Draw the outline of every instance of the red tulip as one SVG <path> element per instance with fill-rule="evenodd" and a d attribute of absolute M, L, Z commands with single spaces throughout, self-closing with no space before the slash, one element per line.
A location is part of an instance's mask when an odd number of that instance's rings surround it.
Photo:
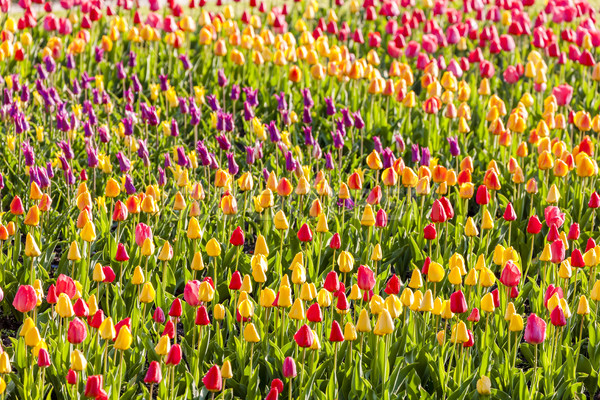
<path fill-rule="evenodd" d="M 551 227 L 552 225 L 556 225 L 558 229 L 564 224 L 565 218 L 565 214 L 561 212 L 559 207 L 553 206 L 549 206 L 545 208 L 544 213 L 545 219 L 547 226 Z"/>
<path fill-rule="evenodd" d="M 573 223 L 570 227 L 567 237 L 568 240 L 578 240 L 580 235 L 580 227 L 578 223 Z"/>
<path fill-rule="evenodd" d="M 472 331 L 469 329 L 467 329 L 468 337 L 469 337 L 468 341 L 463 343 L 463 347 L 466 348 L 472 347 L 474 344 L 474 339 Z"/>
<path fill-rule="evenodd" d="M 341 246 L 341 239 L 339 233 L 335 233 L 332 237 L 330 241 L 330 248 L 336 250 L 340 248 Z"/>
<path fill-rule="evenodd" d="M 211 322 L 206 308 L 203 304 L 201 306 L 197 308 L 195 323 L 197 325 L 206 326 L 211 324 Z"/>
<path fill-rule="evenodd" d="M 500 282 L 506 286 L 511 287 L 518 286 L 520 281 L 521 276 L 521 272 L 517 265 L 513 263 L 513 262 L 509 260 L 504 267 L 501 274 Z"/>
<path fill-rule="evenodd" d="M 529 219 L 527 227 L 527 233 L 535 235 L 541 232 L 542 224 L 537 216 L 538 215 L 534 215 L 529 218 Z"/>
<path fill-rule="evenodd" d="M 588 203 L 588 207 L 594 209 L 600 207 L 600 196 L 594 191 L 591 195 Z"/>
<path fill-rule="evenodd" d="M 557 86 L 553 88 L 552 93 L 556 99 L 559 106 L 564 106 L 570 104 L 573 96 L 573 89 L 570 85 L 565 83 Z"/>
<path fill-rule="evenodd" d="M 565 259 L 565 246 L 563 241 L 559 239 L 553 242 L 550 247 L 552 256 L 551 258 L 551 262 L 557 264 L 561 262 Z"/>
<path fill-rule="evenodd" d="M 563 292 L 561 287 L 555 287 L 554 285 L 550 284 L 545 293 L 544 298 L 544 306 L 547 307 L 548 302 L 551 297 L 556 293 L 559 299 L 563 298 Z"/>
<path fill-rule="evenodd" d="M 87 304 L 80 298 L 79 297 L 73 306 L 73 309 L 76 316 L 81 318 L 90 316 L 89 315 L 89 308 Z"/>
<path fill-rule="evenodd" d="M 297 236 L 298 238 L 301 242 L 311 242 L 313 238 L 313 235 L 311 230 L 308 225 L 304 223 L 298 232 Z"/>
<path fill-rule="evenodd" d="M 190 306 L 194 307 L 198 307 L 201 302 L 199 296 L 200 285 L 201 283 L 197 280 L 191 280 L 186 283 L 184 290 L 184 299 Z"/>
<path fill-rule="evenodd" d="M 13 304 L 14 308 L 23 313 L 26 313 L 32 310 L 36 307 L 37 301 L 37 296 L 34 288 L 30 285 L 23 285 L 19 287 L 12 304 Z"/>
<path fill-rule="evenodd" d="M 436 237 L 437 233 L 434 224 L 430 224 L 424 227 L 424 238 L 427 240 L 434 240 Z"/>
<path fill-rule="evenodd" d="M 282 373 L 285 378 L 293 378 L 297 376 L 297 372 L 296 365 L 294 359 L 290 357 L 286 357 L 284 360 L 282 369 Z"/>
<path fill-rule="evenodd" d="M 58 296 L 56 290 L 56 286 L 53 284 L 51 284 L 48 289 L 48 292 L 46 297 L 46 301 L 50 304 L 56 304 L 58 300 Z"/>
<path fill-rule="evenodd" d="M 306 317 L 309 322 L 318 323 L 322 322 L 323 321 L 323 317 L 321 309 L 318 303 L 314 303 L 308 308 L 306 313 Z"/>
<path fill-rule="evenodd" d="M 278 391 L 278 393 L 279 393 L 283 392 L 284 386 L 283 382 L 279 379 L 275 378 L 274 380 L 273 378 L 271 385 L 271 389 L 274 389 Z"/>
<path fill-rule="evenodd" d="M 331 329 L 329 339 L 330 342 L 343 342 L 344 340 L 344 336 L 341 328 L 338 322 L 334 320 Z"/>
<path fill-rule="evenodd" d="M 220 369 L 217 365 L 213 365 L 202 379 L 202 381 L 208 391 L 217 392 L 222 390 L 222 378 Z"/>
<path fill-rule="evenodd" d="M 556 225 L 552 224 L 554 225 L 551 225 L 550 229 L 546 238 L 548 242 L 553 242 L 560 239 L 560 234 Z"/>
<path fill-rule="evenodd" d="M 152 361 L 150 364 L 146 376 L 145 374 L 144 382 L 148 384 L 159 384 L 162 380 L 162 374 L 160 364 L 156 361 Z"/>
<path fill-rule="evenodd" d="M 346 312 L 349 308 L 349 304 L 347 300 L 347 298 L 344 292 L 338 293 L 336 305 L 336 309 L 342 312 Z"/>
<path fill-rule="evenodd" d="M 489 204 L 490 198 L 490 196 L 487 187 L 484 185 L 480 185 L 478 188 L 476 195 L 476 200 L 477 204 L 481 205 L 485 205 Z"/>
<path fill-rule="evenodd" d="M 459 314 L 464 313 L 468 311 L 468 307 L 464 295 L 461 290 L 451 293 L 450 300 L 450 305 L 452 313 Z"/>
<path fill-rule="evenodd" d="M 385 293 L 389 295 L 394 294 L 396 295 L 400 293 L 401 286 L 401 282 L 397 275 L 393 274 L 389 280 L 388 281 L 384 290 Z"/>
<path fill-rule="evenodd" d="M 113 215 L 112 217 L 113 221 L 123 221 L 127 219 L 128 215 L 128 210 L 124 203 L 119 200 L 115 203 Z"/>
<path fill-rule="evenodd" d="M 173 345 L 172 345 L 170 350 L 167 355 L 165 362 L 166 365 L 173 366 L 179 365 L 182 359 L 182 350 L 179 344 L 175 344 Z"/>
<path fill-rule="evenodd" d="M 387 226 L 388 222 L 388 218 L 387 214 L 384 209 L 379 209 L 376 215 L 375 222 L 376 220 L 376 222 L 375 226 L 380 228 L 385 227 Z"/>
<path fill-rule="evenodd" d="M 561 306 L 557 305 L 551 312 L 550 316 L 550 320 L 553 325 L 558 327 L 567 325 L 566 324 L 566 318 Z"/>
<path fill-rule="evenodd" d="M 375 285 L 375 278 L 374 273 L 368 266 L 362 265 L 358 268 L 357 275 L 357 283 L 358 287 L 362 290 L 372 290 Z"/>
<path fill-rule="evenodd" d="M 581 268 L 585 267 L 585 263 L 581 252 L 579 249 L 574 249 L 571 254 L 571 265 L 572 267 Z"/>
<path fill-rule="evenodd" d="M 87 318 L 87 322 L 89 326 L 95 329 L 99 329 L 100 325 L 101 325 L 105 318 L 104 316 L 104 312 L 100 309 L 92 316 L 88 316 Z"/>
<path fill-rule="evenodd" d="M 527 321 L 524 334 L 524 339 L 527 343 L 532 344 L 540 344 L 544 342 L 546 333 L 546 323 L 543 319 L 539 317 L 534 313 L 533 313 L 528 317 Z"/>
<path fill-rule="evenodd" d="M 129 257 L 127 252 L 123 244 L 119 242 L 117 249 L 115 257 L 116 262 L 125 262 L 129 260 Z"/>
<path fill-rule="evenodd" d="M 38 367 L 43 368 L 47 367 L 51 365 L 51 362 L 50 357 L 48 352 L 45 348 L 41 348 L 38 354 L 38 361 L 37 363 Z"/>
<path fill-rule="evenodd" d="M 309 325 L 304 324 L 294 335 L 294 340 L 298 346 L 304 348 L 308 348 L 312 346 L 314 339 L 312 331 L 308 326 Z"/>
<path fill-rule="evenodd" d="M 238 226 L 233 232 L 230 239 L 230 243 L 234 246 L 243 246 L 245 241 L 244 233 L 243 233 L 242 229 Z"/>
<path fill-rule="evenodd" d="M 10 212 L 14 215 L 23 215 L 24 213 L 24 209 L 22 201 L 20 197 L 19 196 L 15 196 L 11 202 L 10 205 Z"/>
<path fill-rule="evenodd" d="M 171 339 L 173 339 L 175 336 L 175 326 L 172 320 L 168 320 L 165 325 L 164 329 L 161 336 L 165 336 L 166 335 Z"/>
<path fill-rule="evenodd" d="M 69 385 L 76 385 L 78 377 L 77 372 L 71 369 L 67 372 L 66 380 Z"/>
<path fill-rule="evenodd" d="M 510 202 L 508 203 L 503 216 L 504 220 L 508 221 L 512 221 L 516 220 L 516 213 L 511 203 Z"/>
<path fill-rule="evenodd" d="M 95 398 L 95 397 L 99 396 L 102 389 L 103 383 L 103 375 L 94 375 L 88 377 L 86 384 L 84 393 L 85 397 Z"/>
<path fill-rule="evenodd" d="M 432 222 L 435 223 L 442 223 L 446 221 L 446 216 L 445 211 L 443 206 L 439 200 L 435 200 L 433 204 L 430 216 Z"/>
<path fill-rule="evenodd" d="M 77 344 L 81 343 L 86 339 L 87 335 L 87 330 L 86 325 L 78 318 L 80 317 L 76 317 L 70 321 L 69 326 L 67 332 L 67 340 L 72 344 Z"/>
<path fill-rule="evenodd" d="M 514 286 L 510 288 L 510 292 L 509 295 L 511 299 L 514 299 L 518 297 L 519 293 L 518 286 Z"/>
<path fill-rule="evenodd" d="M 102 266 L 103 273 L 105 276 L 104 283 L 111 283 L 115 280 L 116 276 L 116 275 L 113 269 L 109 266 L 104 266 L 103 268 Z"/>
<path fill-rule="evenodd" d="M 439 200 L 443 207 L 445 212 L 446 218 L 446 220 L 450 220 L 453 219 L 454 215 L 455 215 L 453 207 L 451 203 L 447 197 L 441 197 Z"/>
<path fill-rule="evenodd" d="M 431 261 L 430 257 L 426 257 L 425 262 L 424 260 L 423 266 L 421 272 L 423 275 L 427 275 L 428 273 L 429 267 L 431 263 Z"/>
<path fill-rule="evenodd" d="M 71 277 L 61 274 L 57 280 L 56 287 L 57 295 L 64 293 L 70 298 L 73 299 L 77 292 L 77 289 L 74 281 Z"/>
<path fill-rule="evenodd" d="M 280 392 L 275 388 L 271 388 L 265 398 L 265 400 L 277 400 L 280 398 L 278 397 Z"/>
<path fill-rule="evenodd" d="M 473 308 L 467 320 L 473 322 L 478 322 L 480 319 L 480 313 L 478 309 L 479 308 Z"/>
<path fill-rule="evenodd" d="M 168 314 L 172 317 L 180 317 L 182 314 L 182 306 L 180 298 L 176 298 L 173 302 L 170 309 Z"/>
<path fill-rule="evenodd" d="M 332 271 L 327 274 L 327 275 L 325 279 L 323 287 L 328 291 L 332 294 L 340 289 L 340 283 L 339 281 L 337 272 L 333 271 Z"/>
<path fill-rule="evenodd" d="M 494 289 L 491 293 L 494 301 L 494 305 L 497 309 L 500 305 L 499 297 L 499 293 L 498 289 Z"/>
<path fill-rule="evenodd" d="M 161 307 L 157 307 L 154 312 L 153 315 L 153 319 L 156 323 L 161 324 L 163 324 L 166 320 L 164 312 Z"/>

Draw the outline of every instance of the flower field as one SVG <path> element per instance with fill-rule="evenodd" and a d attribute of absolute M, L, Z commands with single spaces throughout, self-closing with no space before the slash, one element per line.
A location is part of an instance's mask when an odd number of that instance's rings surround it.
<path fill-rule="evenodd" d="M 588 1 L 552 0 L 540 5 L 531 0 L 356 0 L 271 2 L 264 0 L 139 4 L 135 1 L 65 0 L 58 2 L 0 0 L 0 399 L 480 399 L 585 399 L 599 396 L 600 340 L 598 315 L 600 258 L 596 146 L 600 129 L 598 89 L 600 78 L 598 14 Z"/>

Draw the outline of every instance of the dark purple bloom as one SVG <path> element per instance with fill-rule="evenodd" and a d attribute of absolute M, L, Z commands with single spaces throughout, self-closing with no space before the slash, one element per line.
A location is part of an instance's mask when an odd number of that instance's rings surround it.
<path fill-rule="evenodd" d="M 459 145 L 458 140 L 458 136 L 454 136 L 453 138 L 452 136 L 447 138 L 448 142 L 450 146 L 450 152 L 453 157 L 456 157 L 461 154 Z"/>
<path fill-rule="evenodd" d="M 159 167 L 158 185 L 162 187 L 163 186 L 165 186 L 166 182 L 166 178 L 165 171 L 162 167 Z"/>
<path fill-rule="evenodd" d="M 234 153 L 230 152 L 226 154 L 228 161 L 228 172 L 233 176 L 234 176 L 239 172 L 239 168 L 236 162 L 234 157 Z"/>
<path fill-rule="evenodd" d="M 119 151 L 116 156 L 119 163 L 119 166 L 121 173 L 124 173 L 129 172 L 130 168 L 131 170 L 131 165 L 130 161 L 123 153 Z"/>
<path fill-rule="evenodd" d="M 74 154 L 71 145 L 67 142 L 63 140 L 58 143 L 58 145 L 61 150 L 65 156 L 66 158 L 70 160 L 74 158 Z"/>
<path fill-rule="evenodd" d="M 311 109 L 314 105 L 314 102 L 312 98 L 311 93 L 309 88 L 304 88 L 306 89 L 302 89 L 301 92 L 303 97 L 303 101 L 304 107 Z"/>
<path fill-rule="evenodd" d="M 310 108 L 306 107 L 304 107 L 303 112 L 303 122 L 306 124 L 311 124 L 312 122 L 312 117 L 311 113 Z"/>
<path fill-rule="evenodd" d="M 130 195 L 134 194 L 136 193 L 136 189 L 134 185 L 132 177 L 128 174 L 126 175 L 125 184 L 125 189 L 127 194 Z"/>
<path fill-rule="evenodd" d="M 391 168 L 396 160 L 396 158 L 392 151 L 389 147 L 386 147 L 382 152 L 382 159 L 383 169 Z"/>
<path fill-rule="evenodd" d="M 231 144 L 225 135 L 218 135 L 215 137 L 220 149 L 224 151 L 228 151 L 231 147 Z"/>
<path fill-rule="evenodd" d="M 333 134 L 333 144 L 336 149 L 339 149 L 344 147 L 344 139 L 342 135 L 339 131 L 335 131 Z"/>
<path fill-rule="evenodd" d="M 277 107 L 278 111 L 286 110 L 287 108 L 286 96 L 284 92 L 279 93 L 281 94 L 274 94 L 275 97 L 277 101 L 278 105 Z"/>
<path fill-rule="evenodd" d="M 44 65 L 45 63 L 45 69 L 48 71 L 46 72 L 53 73 L 56 69 L 56 64 L 53 58 L 49 56 L 45 56 L 43 59 Z"/>
<path fill-rule="evenodd" d="M 423 147 L 422 150 L 421 165 L 429 166 L 430 162 L 430 152 L 428 147 Z"/>
<path fill-rule="evenodd" d="M 179 130 L 178 126 L 177 121 L 173 118 L 171 122 L 171 129 L 170 129 L 172 138 L 173 137 L 178 137 L 179 135 Z"/>
<path fill-rule="evenodd" d="M 181 61 L 183 69 L 187 71 L 191 69 L 192 66 L 187 54 L 183 54 L 179 56 L 179 60 Z"/>
<path fill-rule="evenodd" d="M 21 146 L 26 166 L 32 167 L 35 163 L 35 156 L 33 148 L 29 143 L 30 142 L 23 142 Z"/>
<path fill-rule="evenodd" d="M 76 66 L 75 58 L 74 57 L 72 53 L 68 53 L 66 57 L 66 68 L 70 70 L 74 69 Z"/>
<path fill-rule="evenodd" d="M 309 146 L 313 146 L 315 144 L 315 140 L 312 134 L 312 130 L 311 126 L 305 126 L 301 129 L 303 129 L 305 141 L 305 145 Z"/>
<path fill-rule="evenodd" d="M 354 119 L 354 126 L 359 130 L 363 129 L 365 126 L 365 125 L 364 121 L 361 116 L 360 111 L 356 111 L 358 112 L 353 113 Z"/>
<path fill-rule="evenodd" d="M 412 144 L 411 147 L 412 157 L 412 161 L 413 163 L 417 163 L 419 162 L 421 158 L 420 153 L 420 149 L 418 144 Z"/>
<path fill-rule="evenodd" d="M 128 59 L 128 65 L 130 68 L 134 68 L 137 64 L 137 55 L 134 51 L 130 51 Z"/>
<path fill-rule="evenodd" d="M 211 110 L 215 112 L 220 109 L 220 107 L 217 99 L 215 95 L 213 94 L 211 94 L 206 96 L 206 101 Z"/>
<path fill-rule="evenodd" d="M 379 137 L 378 136 L 374 136 L 373 139 L 374 146 L 374 150 L 378 153 L 382 153 L 383 149 L 381 141 Z"/>
<path fill-rule="evenodd" d="M 334 103 L 334 99 L 331 97 L 325 97 L 326 110 L 326 114 L 329 116 L 335 115 L 337 111 Z"/>
<path fill-rule="evenodd" d="M 169 76 L 160 74 L 159 77 L 160 88 L 163 93 L 169 89 L 169 84 L 168 77 Z"/>
<path fill-rule="evenodd" d="M 88 162 L 88 167 L 92 168 L 96 168 L 98 166 L 99 162 L 97 149 L 93 148 L 91 145 L 86 147 L 87 158 Z"/>
<path fill-rule="evenodd" d="M 223 69 L 219 69 L 217 73 L 217 82 L 220 87 L 224 87 L 227 85 L 228 81 Z"/>
<path fill-rule="evenodd" d="M 142 89 L 142 87 L 138 77 L 137 78 L 137 74 L 133 73 L 130 78 L 131 79 L 134 92 L 139 93 Z"/>
<path fill-rule="evenodd" d="M 286 170 L 290 172 L 297 170 L 296 169 L 297 164 L 296 162 L 291 151 L 289 151 L 285 154 Z"/>
<path fill-rule="evenodd" d="M 256 107 L 258 104 L 258 97 L 257 99 L 258 93 L 258 89 L 255 90 L 250 87 L 246 87 L 242 89 L 246 96 L 246 102 L 252 107 Z"/>
<path fill-rule="evenodd" d="M 278 129 L 276 126 L 275 121 L 271 121 L 267 126 L 267 130 L 269 131 L 270 139 L 272 143 L 276 143 L 282 140 Z"/>
<path fill-rule="evenodd" d="M 246 153 L 246 163 L 249 165 L 253 165 L 256 159 L 254 147 L 247 146 L 245 147 Z"/>
<path fill-rule="evenodd" d="M 164 162 L 163 164 L 165 169 L 168 168 L 170 168 L 172 165 L 171 159 L 169 153 L 165 153 L 164 156 Z"/>
<path fill-rule="evenodd" d="M 231 88 L 231 92 L 230 96 L 231 100 L 235 101 L 239 100 L 241 92 L 240 86 L 236 84 L 233 84 Z"/>
<path fill-rule="evenodd" d="M 253 119 L 254 117 L 254 112 L 250 104 L 246 101 L 243 103 L 244 109 L 244 119 L 245 121 L 249 121 Z"/>
<path fill-rule="evenodd" d="M 396 144 L 398 151 L 402 152 L 400 153 L 404 152 L 406 146 L 404 141 L 401 135 L 400 134 L 396 134 L 395 136 L 394 134 L 393 140 Z"/>
<path fill-rule="evenodd" d="M 98 130 L 98 135 L 102 143 L 107 143 L 110 141 L 111 137 L 107 127 L 103 125 Z"/>
<path fill-rule="evenodd" d="M 142 161 L 145 167 L 148 167 L 150 164 L 149 156 L 149 152 L 147 147 L 146 140 L 139 139 L 138 144 L 138 148 L 137 152 L 138 156 L 142 159 Z"/>
<path fill-rule="evenodd" d="M 204 141 L 198 141 L 196 148 L 200 161 L 203 166 L 207 166 L 211 164 L 211 158 L 209 154 L 208 150 L 204 143 Z"/>
<path fill-rule="evenodd" d="M 335 166 L 333 162 L 333 158 L 331 152 L 329 152 L 325 154 L 325 168 L 329 170 L 331 170 L 335 169 Z"/>
<path fill-rule="evenodd" d="M 186 168 L 190 166 L 191 162 L 185 153 L 185 149 L 184 148 L 180 146 L 181 147 L 177 147 L 177 162 L 181 167 L 185 167 Z"/>
<path fill-rule="evenodd" d="M 122 62 L 118 62 L 116 65 L 117 74 L 117 78 L 120 80 L 124 80 L 127 76 L 127 75 L 124 69 L 123 64 Z"/>

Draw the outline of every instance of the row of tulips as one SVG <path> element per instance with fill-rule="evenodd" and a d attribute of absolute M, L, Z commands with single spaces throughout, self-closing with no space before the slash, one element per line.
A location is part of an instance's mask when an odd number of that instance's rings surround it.
<path fill-rule="evenodd" d="M 595 148 L 600 120 L 594 95 L 600 75 L 596 49 L 600 44 L 594 7 L 584 1 L 549 1 L 543 9 L 529 1 L 351 1 L 325 5 L 306 0 L 282 5 L 251 0 L 246 4 L 150 2 L 149 10 L 129 0 L 109 4 L 98 0 L 35 4 L 27 0 L 14 4 L 0 0 L 0 133 L 4 141 L 0 171 L 0 284 L 6 297 L 0 315 L 9 326 L 0 353 L 0 391 L 2 398 L 186 399 L 191 398 L 479 398 L 571 398 L 595 395 L 599 391 L 600 341 L 597 336 L 600 248 L 596 243 L 597 175 Z"/>

